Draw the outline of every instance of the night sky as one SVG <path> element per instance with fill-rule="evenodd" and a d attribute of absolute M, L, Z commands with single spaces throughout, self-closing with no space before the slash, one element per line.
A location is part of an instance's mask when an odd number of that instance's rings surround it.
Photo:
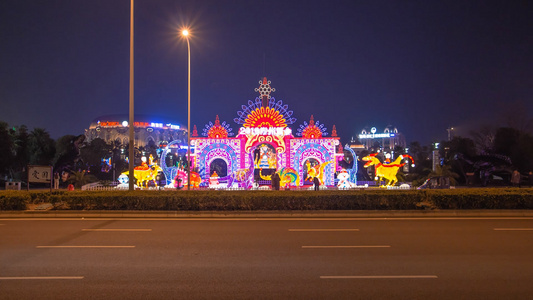
<path fill-rule="evenodd" d="M 497 124 L 506 105 L 524 102 L 530 115 L 533 110 L 533 1 L 397 1 L 313 1 L 135 0 L 135 113 L 153 115 L 187 126 L 187 45 L 178 35 L 178 29 L 185 25 L 191 26 L 192 77 L 191 122 L 200 129 L 217 115 L 237 132 L 239 126 L 233 122 L 240 108 L 259 94 L 254 91 L 263 75 L 268 77 L 276 91 L 271 95 L 289 105 L 297 120 L 292 132 L 312 115 L 327 127 L 330 134 L 334 124 L 343 144 L 367 126 L 375 126 L 379 131 L 389 124 L 397 127 L 409 142 L 429 143 L 447 138 L 446 128 L 452 126 L 460 130 L 475 129 L 484 124 Z M 129 0 L 2 0 L 0 6 L 0 120 L 12 125 L 45 128 L 54 139 L 67 134 L 80 135 L 97 116 L 128 113 L 129 97 Z"/>

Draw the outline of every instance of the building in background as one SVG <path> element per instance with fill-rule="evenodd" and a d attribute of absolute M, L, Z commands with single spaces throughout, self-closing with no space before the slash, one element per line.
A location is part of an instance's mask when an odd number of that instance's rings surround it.
<path fill-rule="evenodd" d="M 183 128 L 179 125 L 167 122 L 163 122 L 160 118 L 139 115 L 135 116 L 134 147 L 144 147 L 148 145 L 152 142 L 157 146 L 162 146 L 174 141 L 180 144 L 187 144 L 187 130 Z M 119 142 L 123 147 L 129 143 L 129 132 L 128 115 L 107 115 L 96 118 L 85 131 L 86 141 L 90 142 L 96 138 L 100 138 L 109 144 L 115 142 Z"/>
<path fill-rule="evenodd" d="M 358 136 L 360 143 L 363 144 L 366 150 L 378 151 L 383 151 L 388 152 L 393 151 L 397 147 L 406 148 L 406 143 L 405 138 L 402 133 L 399 132 L 397 128 L 389 125 L 382 131 L 384 132 L 379 132 L 376 127 L 364 128 Z"/>

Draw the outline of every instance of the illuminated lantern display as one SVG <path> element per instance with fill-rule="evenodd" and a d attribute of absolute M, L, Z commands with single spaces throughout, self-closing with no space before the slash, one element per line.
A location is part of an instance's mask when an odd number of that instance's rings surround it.
<path fill-rule="evenodd" d="M 308 125 L 305 121 L 303 125 L 300 125 L 300 127 L 297 132 L 297 135 L 309 139 L 321 138 L 323 136 L 327 135 L 326 129 L 323 124 L 320 124 L 318 120 L 315 125 L 315 123 L 312 114 Z"/>
<path fill-rule="evenodd" d="M 410 158 L 414 164 L 414 159 L 408 155 L 400 155 L 391 163 L 382 163 L 377 157 L 378 153 L 374 153 L 362 158 L 362 160 L 366 162 L 364 166 L 366 168 L 373 166 L 375 167 L 375 172 L 376 180 L 380 182 L 385 179 L 388 182 L 384 186 L 393 186 L 398 180 L 396 176 L 399 168 L 403 167 L 406 163 L 402 163 L 402 158 Z"/>
<path fill-rule="evenodd" d="M 356 185 L 349 181 L 350 177 L 349 173 L 344 169 L 342 169 L 337 176 L 338 180 L 338 184 L 337 185 L 339 189 L 348 189 Z"/>
<path fill-rule="evenodd" d="M 219 117 L 217 114 L 216 119 L 214 124 L 210 122 L 210 123 L 205 126 L 203 136 L 206 136 L 210 138 L 226 138 L 229 136 L 233 136 L 232 130 L 226 122 L 221 123 L 220 125 Z"/>
<path fill-rule="evenodd" d="M 313 174 L 319 177 L 322 185 L 329 186 L 335 186 L 335 174 L 339 157 L 344 155 L 334 126 L 334 134 L 329 138 L 325 126 L 311 117 L 310 121 L 298 126 L 295 138 L 291 125 L 295 124 L 296 120 L 293 116 L 293 111 L 281 100 L 277 100 L 270 95 L 277 90 L 271 87 L 271 82 L 264 77 L 255 90 L 260 95 L 253 100 L 249 100 L 237 112 L 237 117 L 232 120 L 240 126 L 233 137 L 233 132 L 228 123 L 220 120 L 218 114 L 214 122 L 209 122 L 203 129 L 202 137 L 198 136 L 195 128 L 190 142 L 194 152 L 191 157 L 193 169 L 198 171 L 200 186 L 215 185 L 219 188 L 243 188 L 248 189 L 259 185 L 270 186 L 270 179 L 273 174 L 279 173 L 283 185 L 294 188 L 312 184 L 304 179 Z M 219 170 L 227 170 L 227 174 L 219 174 L 216 183 L 211 179 L 210 170 L 215 169 L 214 165 Z M 164 168 L 165 174 L 169 174 L 168 178 L 173 178 L 178 175 L 176 171 Z M 309 168 L 311 161 L 313 168 Z"/>

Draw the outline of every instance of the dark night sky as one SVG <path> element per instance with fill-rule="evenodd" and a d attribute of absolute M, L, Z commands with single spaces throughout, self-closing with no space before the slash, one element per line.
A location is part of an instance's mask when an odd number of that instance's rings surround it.
<path fill-rule="evenodd" d="M 519 101 L 525 102 L 530 115 L 533 109 L 533 1 L 354 1 L 310 1 L 135 0 L 135 113 L 161 116 L 187 126 L 187 44 L 176 36 L 177 28 L 184 24 L 192 25 L 192 123 L 200 129 L 217 115 L 236 131 L 240 126 L 232 122 L 241 106 L 258 95 L 254 90 L 263 76 L 267 76 L 276 90 L 273 96 L 287 104 L 297 118 L 293 131 L 312 115 L 330 130 L 334 124 L 344 144 L 366 126 L 375 126 L 381 131 L 388 123 L 395 126 L 411 141 L 429 142 L 445 139 L 448 126 L 464 129 L 497 122 L 505 105 Z M 97 116 L 129 112 L 129 0 L 2 0 L 0 6 L 0 120 L 12 125 L 46 128 L 54 139 L 66 134 L 81 134 Z"/>

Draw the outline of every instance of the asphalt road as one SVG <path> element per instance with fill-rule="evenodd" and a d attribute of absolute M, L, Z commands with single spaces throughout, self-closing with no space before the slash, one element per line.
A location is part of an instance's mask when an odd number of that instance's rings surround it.
<path fill-rule="evenodd" d="M 294 218 L 278 219 L 135 219 L 0 219 L 0 299 L 531 299 L 533 295 L 533 217 L 513 218 L 439 218 L 361 219 L 357 218 L 311 219 Z"/>

